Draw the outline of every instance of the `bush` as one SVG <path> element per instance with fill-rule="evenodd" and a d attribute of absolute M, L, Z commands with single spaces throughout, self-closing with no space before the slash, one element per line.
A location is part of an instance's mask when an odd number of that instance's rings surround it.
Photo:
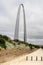
<path fill-rule="evenodd" d="M 2 35 L 0 33 L 0 38 L 2 38 Z"/>
<path fill-rule="evenodd" d="M 19 40 L 17 39 L 13 40 L 16 42 L 19 42 Z"/>
<path fill-rule="evenodd" d="M 43 49 L 43 46 L 40 47 Z"/>
<path fill-rule="evenodd" d="M 15 42 L 13 45 L 16 46 Z"/>
<path fill-rule="evenodd" d="M 18 45 L 20 45 L 20 42 L 18 42 Z"/>
<path fill-rule="evenodd" d="M 2 39 L 0 39 L 0 45 L 1 47 L 6 49 L 5 41 Z"/>
<path fill-rule="evenodd" d="M 32 44 L 29 44 L 30 49 L 33 49 Z"/>
<path fill-rule="evenodd" d="M 12 40 L 9 39 L 8 42 L 12 43 Z"/>
<path fill-rule="evenodd" d="M 29 44 L 27 43 L 24 44 L 27 46 L 29 46 Z"/>
<path fill-rule="evenodd" d="M 8 40 L 10 40 L 8 39 L 10 38 L 5 35 L 3 35 L 3 39 Z"/>
<path fill-rule="evenodd" d="M 35 45 L 35 48 L 41 48 L 37 45 Z"/>

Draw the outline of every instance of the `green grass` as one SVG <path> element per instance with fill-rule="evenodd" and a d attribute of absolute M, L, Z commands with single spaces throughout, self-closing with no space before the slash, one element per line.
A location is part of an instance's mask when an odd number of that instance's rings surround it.
<path fill-rule="evenodd" d="M 24 41 L 16 40 L 11 40 L 8 36 L 4 35 L 0 35 L 0 47 L 1 47 L 6 49 L 7 48 L 16 48 L 14 47 L 19 48 L 30 48 L 32 50 L 34 48 L 39 48 L 41 47 L 39 45 L 35 45 L 30 43 L 25 42 L 24 44 Z M 41 46 L 42 50 L 43 48 L 43 46 Z"/>

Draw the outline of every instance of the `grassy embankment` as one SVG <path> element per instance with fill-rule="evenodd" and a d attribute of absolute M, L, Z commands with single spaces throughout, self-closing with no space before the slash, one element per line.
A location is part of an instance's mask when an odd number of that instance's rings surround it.
<path fill-rule="evenodd" d="M 11 60 L 16 57 L 24 54 L 30 53 L 36 50 L 37 49 L 41 48 L 40 47 L 40 46 L 31 44 L 32 43 L 26 43 L 28 42 L 24 43 L 23 41 L 15 40 L 15 41 L 10 39 L 10 38 L 4 35 L 0 35 L 0 62 L 4 62 L 10 60 Z M 41 47 L 42 49 L 43 47 L 42 45 Z M 4 58 L 4 59 L 3 60 L 3 58 Z"/>
<path fill-rule="evenodd" d="M 7 48 L 30 48 L 31 49 L 36 48 L 40 48 L 40 47 L 40 46 L 31 44 L 32 43 L 26 43 L 28 42 L 24 43 L 23 41 L 15 40 L 17 41 L 11 40 L 8 36 L 2 35 L 0 35 L 0 50 L 2 48 L 6 49 Z M 43 47 L 42 45 L 41 48 L 42 48 L 43 48 Z"/>

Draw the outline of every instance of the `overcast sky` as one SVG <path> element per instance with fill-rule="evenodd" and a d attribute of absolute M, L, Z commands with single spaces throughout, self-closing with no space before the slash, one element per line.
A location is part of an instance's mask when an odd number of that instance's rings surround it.
<path fill-rule="evenodd" d="M 16 17 L 17 17 L 18 8 L 21 3 L 23 3 L 24 4 L 24 8 L 25 8 L 25 16 L 26 16 L 26 28 L 27 28 L 27 38 L 34 38 L 34 39 L 36 38 L 36 39 L 43 39 L 43 0 L 0 0 L 0 34 L 5 34 L 9 36 L 12 38 L 14 37 L 15 23 L 16 23 Z M 22 19 L 24 19 L 22 17 L 24 17 L 22 16 L 24 14 L 22 13 L 22 8 L 21 8 L 21 16 L 20 16 L 21 17 L 20 19 L 20 34 L 19 34 L 21 38 L 23 37 L 23 20 Z M 22 19 L 21 18 L 22 18 Z M 22 27 L 22 28 L 21 28 Z"/>

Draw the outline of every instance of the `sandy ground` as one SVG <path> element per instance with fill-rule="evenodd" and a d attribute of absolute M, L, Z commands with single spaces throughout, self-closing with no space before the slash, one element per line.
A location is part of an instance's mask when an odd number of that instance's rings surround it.
<path fill-rule="evenodd" d="M 17 57 L 27 54 L 31 53 L 36 50 L 38 49 L 29 50 L 31 49 L 22 48 L 20 49 L 16 48 L 12 48 L 14 49 L 10 49 L 2 50 L 0 52 L 0 63 L 3 63 L 16 58 Z"/>
<path fill-rule="evenodd" d="M 43 65 L 43 61 L 41 61 L 41 55 L 43 58 L 43 49 L 39 49 L 37 50 L 32 53 L 21 56 L 18 57 L 10 61 L 4 63 L 0 63 L 0 65 Z M 26 62 L 26 58 L 28 55 L 28 60 Z M 31 60 L 31 55 L 33 58 L 32 62 Z M 38 58 L 37 62 L 36 60 L 36 55 Z"/>

